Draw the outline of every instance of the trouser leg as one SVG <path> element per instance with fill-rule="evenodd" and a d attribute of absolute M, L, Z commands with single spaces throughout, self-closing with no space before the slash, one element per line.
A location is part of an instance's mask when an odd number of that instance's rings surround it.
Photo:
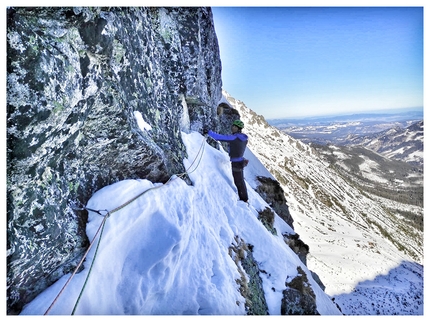
<path fill-rule="evenodd" d="M 237 187 L 240 200 L 244 201 L 248 201 L 248 195 L 243 173 L 243 168 L 237 169 L 239 168 L 232 168 L 232 172 L 235 185 Z"/>

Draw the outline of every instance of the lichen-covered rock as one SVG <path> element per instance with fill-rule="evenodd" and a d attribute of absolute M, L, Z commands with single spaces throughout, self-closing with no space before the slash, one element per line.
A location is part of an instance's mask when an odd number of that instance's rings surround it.
<path fill-rule="evenodd" d="M 300 266 L 297 266 L 298 275 L 294 277 L 291 281 L 286 282 L 286 288 L 283 292 L 283 296 L 281 306 L 281 315 L 319 315 L 316 304 L 316 297 L 308 280 L 306 274 Z"/>
<path fill-rule="evenodd" d="M 302 262 L 303 264 L 307 265 L 307 256 L 309 252 L 309 246 L 302 241 L 297 233 L 293 234 L 289 234 L 285 233 L 283 235 L 285 243 L 296 253 Z"/>
<path fill-rule="evenodd" d="M 199 130 L 204 123 L 218 126 L 217 105 L 221 98 L 221 65 L 218 46 L 210 8 L 139 8 L 135 7 L 111 8 L 9 7 L 7 11 L 7 212 L 8 216 L 7 253 L 7 314 L 18 314 L 23 305 L 64 274 L 72 270 L 88 245 L 85 232 L 86 212 L 72 210 L 73 204 L 85 204 L 94 192 L 107 185 L 127 178 L 143 178 L 164 183 L 172 174 L 184 172 L 182 161 L 186 154 L 180 131 Z"/>
<path fill-rule="evenodd" d="M 232 244 L 229 249 L 230 255 L 235 262 L 241 275 L 241 279 L 237 281 L 241 293 L 245 300 L 245 306 L 247 315 L 268 315 L 268 308 L 260 274 L 260 269 L 252 253 L 253 251 L 253 246 L 246 243 L 243 239 L 238 236 L 235 236 L 235 244 Z"/>
<path fill-rule="evenodd" d="M 274 235 L 278 235 L 277 234 L 276 228 L 274 228 L 275 214 L 269 207 L 266 207 L 266 208 L 258 212 L 259 213 L 258 218 L 262 224 L 266 227 L 266 229 Z"/>
<path fill-rule="evenodd" d="M 256 190 L 259 194 L 273 209 L 278 215 L 281 218 L 292 228 L 294 229 L 293 224 L 294 221 L 289 211 L 289 207 L 286 200 L 284 192 L 279 182 L 268 177 L 258 176 L 259 185 L 257 186 Z"/>

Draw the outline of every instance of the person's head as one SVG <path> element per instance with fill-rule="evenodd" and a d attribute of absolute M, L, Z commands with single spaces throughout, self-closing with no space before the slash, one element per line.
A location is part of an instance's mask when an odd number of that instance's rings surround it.
<path fill-rule="evenodd" d="M 240 132 L 242 132 L 240 131 L 244 128 L 244 124 L 241 120 L 237 119 L 239 120 L 235 120 L 232 124 L 231 128 L 233 133 Z"/>

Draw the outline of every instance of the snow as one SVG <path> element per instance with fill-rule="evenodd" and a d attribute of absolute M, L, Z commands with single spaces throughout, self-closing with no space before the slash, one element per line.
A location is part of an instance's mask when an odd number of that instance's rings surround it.
<path fill-rule="evenodd" d="M 143 118 L 142 114 L 138 111 L 134 111 L 134 114 L 139 127 L 142 131 L 148 131 L 152 130 L 152 128 Z"/>
<path fill-rule="evenodd" d="M 340 151 L 335 151 L 334 149 L 333 154 L 335 155 L 340 159 L 346 159 L 349 157 L 346 154 Z"/>
<path fill-rule="evenodd" d="M 88 202 L 87 207 L 101 213 L 90 211 L 87 226 L 87 234 L 90 241 L 95 238 L 84 263 L 84 269 L 73 276 L 66 275 L 39 295 L 22 310 L 22 315 L 128 315 L 246 315 L 244 299 L 241 295 L 236 280 L 240 279 L 240 273 L 228 250 L 238 236 L 254 246 L 253 255 L 259 264 L 262 279 L 270 315 L 279 315 L 282 295 L 286 280 L 297 276 L 297 266 L 302 266 L 316 295 L 317 308 L 321 315 L 340 315 L 339 311 L 328 296 L 321 290 L 297 256 L 283 241 L 282 233 L 293 233 L 292 229 L 276 215 L 274 227 L 277 231 L 277 236 L 270 234 L 258 219 L 258 211 L 270 206 L 251 188 L 256 185 L 255 176 L 271 176 L 249 149 L 245 154 L 251 161 L 245 172 L 250 200 L 250 205 L 238 200 L 237 193 L 232 180 L 229 158 L 225 151 L 216 149 L 205 143 L 205 138 L 197 132 L 182 133 L 182 137 L 190 158 L 183 161 L 193 185 L 188 185 L 179 176 L 173 176 L 167 184 L 155 183 L 142 179 L 121 181 L 97 191 Z M 140 197 L 123 207 L 119 207 L 136 196 Z"/>
<path fill-rule="evenodd" d="M 365 178 L 382 183 L 386 183 L 389 181 L 388 180 L 377 175 L 374 175 L 376 174 L 379 167 L 378 163 L 369 159 L 368 157 L 364 156 L 361 157 L 364 159 L 364 162 L 359 165 L 359 167 L 364 178 Z"/>

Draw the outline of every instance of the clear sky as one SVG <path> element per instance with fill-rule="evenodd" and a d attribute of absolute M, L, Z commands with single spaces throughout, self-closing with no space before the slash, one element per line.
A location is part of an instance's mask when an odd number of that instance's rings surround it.
<path fill-rule="evenodd" d="M 250 108 L 267 119 L 336 114 L 346 114 L 396 108 L 423 107 L 423 7 L 231 7 L 213 6 L 212 11 L 221 54 L 223 87 L 233 97 L 242 101 Z"/>

